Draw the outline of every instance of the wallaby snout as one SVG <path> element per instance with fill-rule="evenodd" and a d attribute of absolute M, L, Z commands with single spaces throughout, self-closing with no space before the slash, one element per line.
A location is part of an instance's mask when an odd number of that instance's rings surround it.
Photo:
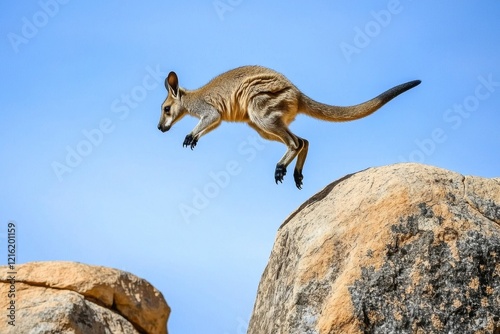
<path fill-rule="evenodd" d="M 165 132 L 167 132 L 170 128 L 170 126 L 165 126 L 161 124 L 158 124 L 158 130 L 159 130 L 164 133 Z"/>

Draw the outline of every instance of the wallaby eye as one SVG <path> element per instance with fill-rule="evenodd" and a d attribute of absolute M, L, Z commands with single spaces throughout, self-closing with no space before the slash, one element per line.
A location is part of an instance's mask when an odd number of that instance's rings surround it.
<path fill-rule="evenodd" d="M 164 109 L 164 113 L 168 115 L 170 115 L 170 106 L 165 106 Z"/>

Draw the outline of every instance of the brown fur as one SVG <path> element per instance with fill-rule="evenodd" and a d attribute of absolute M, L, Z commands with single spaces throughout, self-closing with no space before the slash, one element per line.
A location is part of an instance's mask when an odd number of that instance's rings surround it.
<path fill-rule="evenodd" d="M 283 142 L 287 147 L 287 151 L 277 164 L 275 175 L 276 182 L 282 182 L 287 166 L 297 157 L 294 178 L 298 189 L 302 186 L 302 169 L 305 162 L 308 149 L 308 141 L 295 135 L 288 129 L 288 125 L 293 122 L 297 114 L 302 113 L 322 120 L 339 122 L 355 120 L 367 116 L 395 97 L 419 84 L 418 80 L 399 85 L 366 102 L 354 106 L 342 107 L 328 105 L 315 101 L 304 94 L 283 75 L 273 70 L 258 66 L 244 66 L 226 72 L 214 78 L 207 84 L 196 90 L 187 90 L 180 87 L 176 73 L 171 72 L 164 82 L 169 94 L 163 104 L 158 128 L 163 132 L 168 131 L 171 126 L 187 114 L 197 117 L 200 121 L 190 134 L 186 136 L 183 145 L 194 148 L 199 138 L 216 128 L 222 121 L 245 122 L 258 132 L 263 138 Z"/>

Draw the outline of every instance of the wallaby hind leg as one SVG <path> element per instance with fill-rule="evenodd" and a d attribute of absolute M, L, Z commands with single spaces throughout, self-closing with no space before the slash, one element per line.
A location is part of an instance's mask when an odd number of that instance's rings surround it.
<path fill-rule="evenodd" d="M 297 160 L 296 165 L 294 171 L 294 178 L 297 188 L 300 189 L 302 188 L 302 181 L 303 179 L 302 170 L 307 156 L 309 144 L 307 140 L 302 138 L 298 137 L 302 142 L 303 146 L 301 150 L 299 152 L 297 156 Z"/>
<path fill-rule="evenodd" d="M 258 125 L 254 123 L 249 123 L 249 125 L 259 133 L 263 138 L 281 142 L 287 146 L 287 150 L 283 157 L 279 161 L 276 166 L 275 173 L 275 183 L 282 182 L 285 175 L 287 166 L 292 162 L 294 158 L 298 156 L 297 164 L 294 173 L 294 178 L 297 188 L 301 189 L 303 176 L 302 175 L 302 168 L 306 158 L 308 145 L 307 141 L 295 135 L 284 125 L 282 121 L 278 119 L 274 122 L 272 122 L 272 126 Z"/>

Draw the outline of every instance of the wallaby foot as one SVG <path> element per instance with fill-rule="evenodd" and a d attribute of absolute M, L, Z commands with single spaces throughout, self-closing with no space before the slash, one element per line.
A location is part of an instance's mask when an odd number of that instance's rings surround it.
<path fill-rule="evenodd" d="M 281 164 L 279 164 L 276 166 L 275 175 L 275 180 L 277 185 L 279 181 L 281 184 L 286 173 L 286 166 Z"/>
<path fill-rule="evenodd" d="M 196 139 L 191 135 L 193 134 L 188 134 L 185 138 L 184 142 L 183 143 L 183 147 L 187 147 L 190 146 L 192 151 L 194 147 L 195 147 L 197 143 L 197 139 Z"/>
<path fill-rule="evenodd" d="M 298 189 L 302 189 L 302 182 L 303 178 L 302 171 L 297 169 L 295 169 L 294 172 L 294 178 L 296 185 Z"/>

